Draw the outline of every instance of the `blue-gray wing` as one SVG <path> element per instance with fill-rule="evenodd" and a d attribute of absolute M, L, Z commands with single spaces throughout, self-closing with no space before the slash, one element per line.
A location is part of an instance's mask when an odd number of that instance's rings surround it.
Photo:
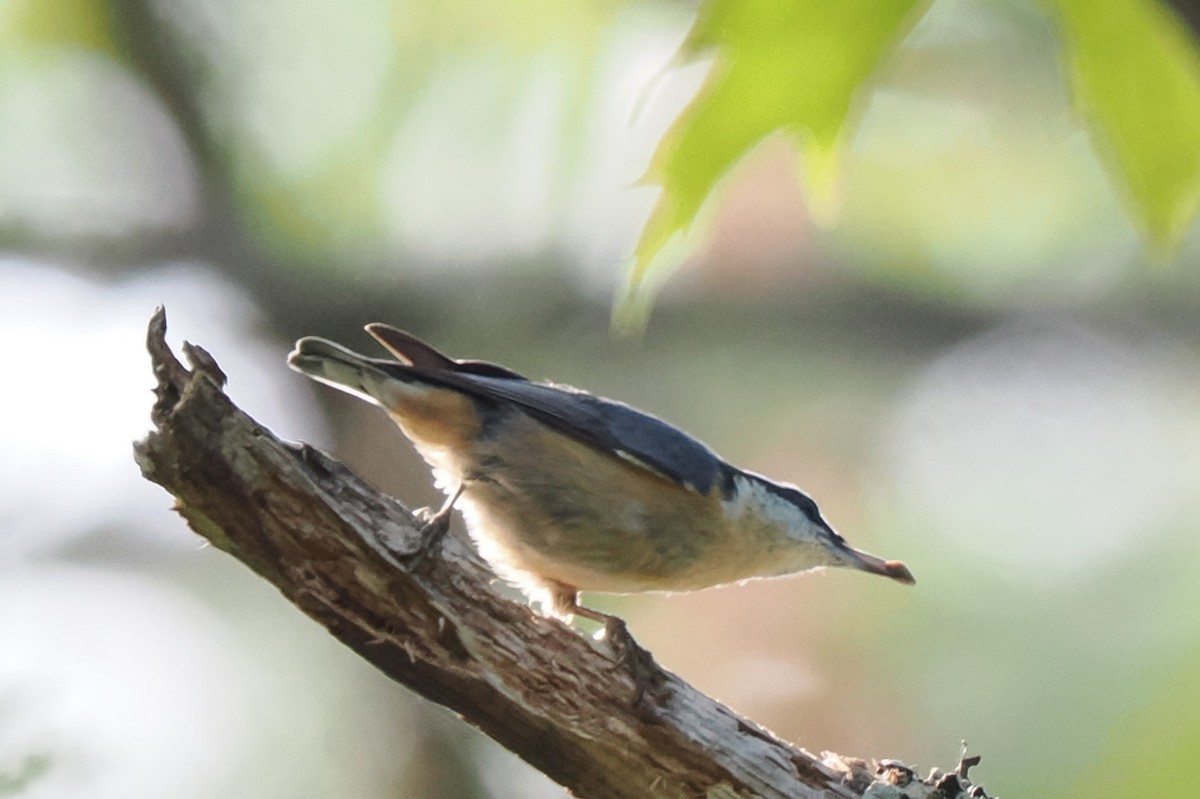
<path fill-rule="evenodd" d="M 717 485 L 725 495 L 731 490 L 731 469 L 707 446 L 662 420 L 621 403 L 563 387 L 534 383 L 522 380 L 460 373 L 455 374 L 461 387 L 478 396 L 517 406 L 531 416 L 564 434 L 701 494 L 707 494 Z"/>
<path fill-rule="evenodd" d="M 671 425 L 629 406 L 564 387 L 534 383 L 504 367 L 480 361 L 459 361 L 451 359 L 413 335 L 382 323 L 367 325 L 367 331 L 403 362 L 370 361 L 378 368 L 389 371 L 402 380 L 423 379 L 450 387 L 484 400 L 515 407 L 565 435 L 696 492 L 707 494 L 717 485 L 726 496 L 732 491 L 733 472 L 708 447 Z"/>

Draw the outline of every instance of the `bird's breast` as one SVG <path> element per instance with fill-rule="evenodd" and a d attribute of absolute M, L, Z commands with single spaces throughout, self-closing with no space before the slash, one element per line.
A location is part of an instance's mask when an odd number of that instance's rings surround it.
<path fill-rule="evenodd" d="M 483 555 L 502 576 L 519 583 L 529 576 L 594 591 L 618 592 L 687 590 L 746 579 L 763 573 L 764 550 L 760 542 L 747 540 L 730 521 L 718 487 L 703 495 L 636 465 L 558 433 L 521 414 L 514 414 L 501 428 L 477 443 L 470 464 L 463 468 L 466 486 L 461 504 L 469 531 Z"/>

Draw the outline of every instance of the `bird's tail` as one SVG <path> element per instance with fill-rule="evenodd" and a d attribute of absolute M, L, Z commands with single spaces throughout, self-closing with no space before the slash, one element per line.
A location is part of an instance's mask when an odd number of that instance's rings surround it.
<path fill-rule="evenodd" d="M 370 359 L 331 341 L 315 337 L 307 337 L 299 340 L 287 359 L 290 367 L 314 379 L 377 404 L 387 411 L 426 459 L 438 469 L 451 468 L 445 461 L 445 453 L 468 452 L 478 435 L 481 423 L 479 409 L 470 392 L 452 382 L 454 373 L 444 368 L 439 372 L 430 371 L 454 362 L 444 358 L 437 360 L 412 346 L 399 353 L 409 362 Z"/>
<path fill-rule="evenodd" d="M 314 379 L 388 408 L 394 407 L 394 396 L 399 384 L 403 384 L 406 366 L 395 362 L 370 359 L 329 340 L 317 337 L 305 337 L 296 342 L 295 349 L 288 355 L 288 366 Z"/>

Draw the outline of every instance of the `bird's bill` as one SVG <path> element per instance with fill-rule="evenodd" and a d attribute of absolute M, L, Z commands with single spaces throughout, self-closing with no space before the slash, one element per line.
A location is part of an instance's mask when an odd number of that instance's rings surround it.
<path fill-rule="evenodd" d="M 908 567 L 902 562 L 894 560 L 886 561 L 868 553 L 853 549 L 849 549 L 842 554 L 847 555 L 848 566 L 869 573 L 886 577 L 907 585 L 915 585 L 915 579 Z"/>

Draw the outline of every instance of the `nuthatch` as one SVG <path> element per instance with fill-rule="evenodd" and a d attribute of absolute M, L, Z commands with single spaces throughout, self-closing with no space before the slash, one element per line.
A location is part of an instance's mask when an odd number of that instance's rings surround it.
<path fill-rule="evenodd" d="M 432 521 L 443 524 L 456 503 L 462 510 L 470 536 L 492 568 L 550 614 L 567 620 L 574 614 L 607 622 L 610 618 L 578 605 L 579 590 L 604 592 L 683 591 L 831 566 L 855 569 L 909 584 L 915 582 L 907 566 L 854 549 L 824 520 L 813 500 L 796 488 L 732 466 L 688 434 L 646 413 L 566 386 L 532 382 L 506 368 L 483 361 L 454 361 L 407 333 L 379 323 L 365 329 L 400 361 L 368 358 L 316 336 L 299 340 L 288 361 L 292 369 L 383 406 L 433 470 L 437 485 L 449 499 Z"/>

